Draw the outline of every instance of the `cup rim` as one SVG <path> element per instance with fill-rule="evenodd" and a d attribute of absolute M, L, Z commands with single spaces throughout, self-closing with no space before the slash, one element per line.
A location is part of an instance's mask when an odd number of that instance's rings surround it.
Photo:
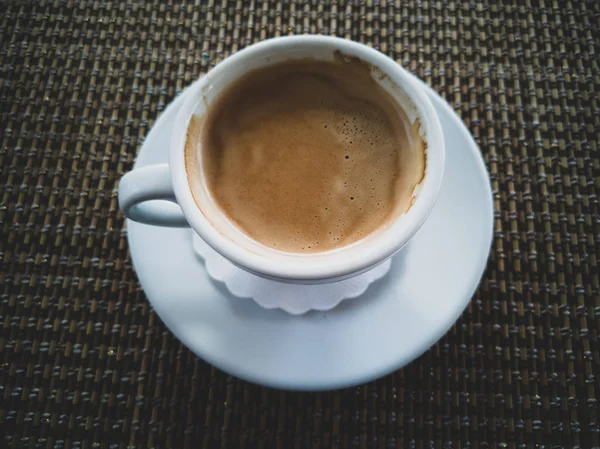
<path fill-rule="evenodd" d="M 359 274 L 381 263 L 399 250 L 413 237 L 429 215 L 437 198 L 442 180 L 445 156 L 445 150 L 441 125 L 437 114 L 425 92 L 398 63 L 382 53 L 361 43 L 335 37 L 315 35 L 300 35 L 274 38 L 251 45 L 221 61 L 203 77 L 195 81 L 185 93 L 186 97 L 177 115 L 175 128 L 172 133 L 170 153 L 170 169 L 176 199 L 192 229 L 211 247 L 239 267 L 264 277 L 291 282 L 323 282 L 339 280 Z M 257 254 L 233 241 L 218 230 L 195 202 L 187 177 L 184 150 L 189 120 L 202 99 L 202 89 L 214 78 L 266 49 L 273 51 L 288 50 L 290 45 L 323 45 L 334 50 L 338 50 L 367 62 L 388 75 L 408 97 L 414 105 L 425 131 L 427 146 L 425 175 L 414 203 L 406 213 L 399 216 L 388 228 L 361 245 L 341 251 L 336 250 L 322 253 L 285 255 L 272 260 L 267 256 Z"/>

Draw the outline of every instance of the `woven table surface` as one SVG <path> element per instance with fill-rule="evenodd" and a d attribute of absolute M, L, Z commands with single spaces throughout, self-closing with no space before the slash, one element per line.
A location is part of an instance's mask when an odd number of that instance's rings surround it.
<path fill-rule="evenodd" d="M 382 448 L 600 448 L 599 396 L 600 254 L 600 100 L 600 1 L 508 1 L 499 3 L 383 0 L 329 1 L 106 1 L 0 1 L 0 448 L 310 448 L 331 447 Z M 163 108 L 189 83 L 226 56 L 254 42 L 274 36 L 307 32 L 337 35 L 368 44 L 389 55 L 440 93 L 464 120 L 480 146 L 492 180 L 495 209 L 495 236 L 487 271 L 469 307 L 447 335 L 419 359 L 387 377 L 359 387 L 325 393 L 301 393 L 272 390 L 238 380 L 203 362 L 174 338 L 151 309 L 133 270 L 116 193 L 119 178 L 131 168 L 142 141 Z"/>

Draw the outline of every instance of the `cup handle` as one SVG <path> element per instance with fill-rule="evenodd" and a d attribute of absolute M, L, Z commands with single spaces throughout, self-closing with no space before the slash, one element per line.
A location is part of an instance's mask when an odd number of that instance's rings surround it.
<path fill-rule="evenodd" d="M 173 189 L 169 167 L 167 163 L 147 166 L 133 170 L 123 176 L 119 182 L 118 193 L 119 207 L 127 218 L 140 223 L 168 227 L 190 227 L 177 203 Z M 171 204 L 160 201 L 154 200 L 165 200 L 171 202 Z"/>

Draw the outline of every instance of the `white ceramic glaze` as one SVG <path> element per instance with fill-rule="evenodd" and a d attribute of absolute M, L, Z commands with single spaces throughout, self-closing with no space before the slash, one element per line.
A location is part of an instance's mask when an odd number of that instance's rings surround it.
<path fill-rule="evenodd" d="M 328 311 L 335 307 L 343 300 L 361 296 L 366 290 L 370 284 L 380 279 L 388 273 L 392 261 L 388 259 L 375 267 L 363 273 L 341 281 L 307 285 L 303 284 L 279 282 L 259 276 L 253 274 L 236 266 L 215 251 L 198 236 L 195 232 L 192 236 L 192 247 L 194 251 L 203 261 L 207 272 L 212 279 L 223 283 L 231 294 L 240 298 L 251 298 L 259 305 L 266 309 L 280 309 L 293 315 L 299 315 L 312 310 L 321 311 Z"/>
<path fill-rule="evenodd" d="M 395 254 L 415 235 L 426 219 L 435 203 L 442 180 L 445 152 L 443 135 L 437 114 L 422 87 L 399 65 L 383 54 L 362 44 L 334 37 L 305 35 L 280 38 L 265 41 L 246 48 L 221 62 L 204 77 L 192 84 L 185 92 L 171 133 L 169 166 L 149 167 L 135 170 L 122 179 L 119 189 L 119 198 L 122 209 L 128 217 L 140 221 L 171 226 L 181 224 L 183 217 L 171 208 L 165 207 L 162 215 L 159 209 L 162 205 L 142 203 L 150 199 L 175 200 L 182 210 L 187 222 L 199 236 L 215 250 L 237 266 L 257 275 L 284 282 L 309 283 L 334 282 L 363 273 Z M 411 208 L 384 231 L 348 246 L 317 254 L 291 254 L 268 248 L 252 240 L 221 216 L 217 207 L 200 210 L 192 195 L 186 173 L 184 150 L 187 127 L 192 114 L 202 115 L 207 105 L 225 88 L 249 71 L 288 60 L 310 58 L 321 60 L 334 60 L 337 51 L 347 57 L 356 57 L 375 68 L 374 78 L 403 106 L 413 120 L 418 118 L 427 142 L 427 163 L 425 175 Z M 172 191 L 166 180 L 171 176 Z"/>
<path fill-rule="evenodd" d="M 444 335 L 463 311 L 476 289 L 486 264 L 492 239 L 493 223 L 492 196 L 488 176 L 477 145 L 458 117 L 446 103 L 430 89 L 422 84 L 437 111 L 448 144 L 446 170 L 439 198 L 429 218 L 411 242 L 392 259 L 391 269 L 385 277 L 372 284 L 360 298 L 346 300 L 329 312 L 310 312 L 300 316 L 293 316 L 279 310 L 265 310 L 251 300 L 232 296 L 224 285 L 211 280 L 192 248 L 192 232 L 188 229 L 150 226 L 127 221 L 128 237 L 133 263 L 142 286 L 154 309 L 166 325 L 187 347 L 204 360 L 233 375 L 262 385 L 297 390 L 321 390 L 345 387 L 366 382 L 389 373 L 411 362 Z M 147 137 L 136 162 L 136 168 L 168 161 L 168 144 L 176 113 L 182 102 L 181 95 L 163 113 Z"/>

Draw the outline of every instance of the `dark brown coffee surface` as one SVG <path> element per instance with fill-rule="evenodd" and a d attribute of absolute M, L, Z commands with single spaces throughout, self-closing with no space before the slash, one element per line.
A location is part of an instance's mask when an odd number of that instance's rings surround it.
<path fill-rule="evenodd" d="M 252 72 L 237 82 L 213 102 L 203 120 L 194 118 L 188 137 L 194 145 L 188 145 L 187 164 L 200 163 L 212 198 L 229 219 L 248 236 L 269 247 L 288 252 L 321 252 L 351 244 L 386 226 L 410 207 L 415 186 L 421 181 L 425 167 L 425 145 L 419 134 L 418 124 L 411 124 L 403 111 L 397 107 L 389 95 L 362 70 L 357 70 L 353 64 L 298 61 Z"/>

